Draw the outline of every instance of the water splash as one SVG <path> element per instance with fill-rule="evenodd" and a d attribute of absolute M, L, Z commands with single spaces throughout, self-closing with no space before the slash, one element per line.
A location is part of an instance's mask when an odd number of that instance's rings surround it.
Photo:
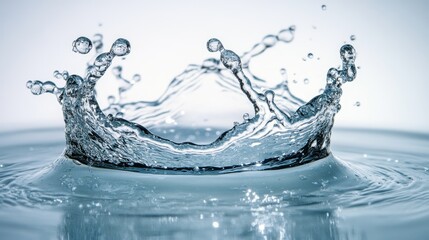
<path fill-rule="evenodd" d="M 131 88 L 134 83 L 141 79 L 137 75 L 133 81 L 122 79 L 122 67 L 114 67 L 114 75 L 127 85 L 119 89 L 119 100 L 109 98 L 110 106 L 104 110 L 99 107 L 94 89 L 98 80 L 105 74 L 115 57 L 129 54 L 131 47 L 127 40 L 121 38 L 115 41 L 108 52 L 100 53 L 102 42 L 95 44 L 98 54 L 93 63 L 89 65 L 85 76 L 73 75 L 61 75 L 66 81 L 65 87 L 61 88 L 50 82 L 28 81 L 27 86 L 33 94 L 54 93 L 63 107 L 67 147 L 65 151 L 66 156 L 85 164 L 101 167 L 124 169 L 133 171 L 208 174 L 253 170 L 274 169 L 296 166 L 323 158 L 329 154 L 330 134 L 334 117 L 340 108 L 339 100 L 342 93 L 341 84 L 354 80 L 356 76 L 356 68 L 354 63 L 356 55 L 354 48 L 350 45 L 341 46 L 340 53 L 342 68 L 330 68 L 327 75 L 327 83 L 322 93 L 306 103 L 289 92 L 286 69 L 280 70 L 283 78 L 281 83 L 270 89 L 266 81 L 254 75 L 249 68 L 250 60 L 280 42 L 290 43 L 294 37 L 295 27 L 291 26 L 275 35 L 267 35 L 249 51 L 240 56 L 231 50 L 226 49 L 220 40 L 213 38 L 207 42 L 207 47 L 210 52 L 220 52 L 220 61 L 212 58 L 206 60 L 200 65 L 191 65 L 173 80 L 158 100 L 124 103 L 121 94 Z M 221 133 L 215 141 L 207 144 L 174 141 L 162 137 L 149 130 L 152 126 L 161 126 L 163 122 L 173 123 L 181 116 L 180 108 L 174 104 L 177 98 L 195 90 L 202 84 L 201 78 L 214 74 L 216 83 L 225 90 L 245 95 L 254 109 L 253 118 L 247 113 L 243 115 L 243 122 L 234 124 L 234 127 Z M 91 48 L 88 38 L 80 37 L 72 44 L 78 53 L 87 54 Z M 177 129 L 177 131 L 194 131 L 195 129 Z"/>

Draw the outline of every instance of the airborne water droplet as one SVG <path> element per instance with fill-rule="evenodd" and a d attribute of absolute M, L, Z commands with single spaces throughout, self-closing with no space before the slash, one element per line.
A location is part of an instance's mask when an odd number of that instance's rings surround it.
<path fill-rule="evenodd" d="M 303 80 L 304 84 L 308 84 L 309 83 L 309 79 L 307 78 L 306 78 Z"/>
<path fill-rule="evenodd" d="M 327 6 L 326 5 L 322 5 L 321 7 L 323 11 L 324 9 L 324 12 L 327 8 Z"/>
<path fill-rule="evenodd" d="M 277 36 L 272 35 L 268 35 L 264 37 L 262 41 L 266 47 L 271 47 L 275 45 L 278 40 Z"/>
<path fill-rule="evenodd" d="M 207 49 L 211 52 L 215 52 L 219 51 L 223 49 L 222 43 L 217 39 L 215 38 L 210 39 L 207 43 Z"/>
<path fill-rule="evenodd" d="M 281 41 L 285 42 L 287 43 L 292 41 L 294 37 L 295 26 L 292 26 L 287 29 L 284 29 L 279 32 L 277 36 L 278 40 Z"/>
<path fill-rule="evenodd" d="M 354 61 L 356 57 L 355 49 L 351 45 L 347 44 L 345 45 L 343 45 L 340 50 L 341 60 L 342 58 L 343 62 L 347 62 Z"/>
<path fill-rule="evenodd" d="M 351 35 L 350 38 L 351 42 L 352 41 L 356 40 L 356 36 L 355 35 Z"/>
<path fill-rule="evenodd" d="M 244 121 L 248 121 L 250 118 L 249 113 L 245 113 L 244 115 L 243 113 L 243 119 Z"/>
<path fill-rule="evenodd" d="M 135 74 L 132 79 L 133 79 L 134 82 L 137 82 L 141 80 L 141 76 L 139 74 Z"/>
<path fill-rule="evenodd" d="M 32 82 L 31 89 L 30 87 L 31 92 L 35 95 L 40 95 L 42 93 L 43 89 L 43 84 L 39 81 L 34 81 L 36 82 Z M 28 87 L 28 83 L 27 81 L 27 85 Z"/>
<path fill-rule="evenodd" d="M 358 101 L 357 100 L 354 104 L 354 106 L 359 107 L 360 107 L 361 103 Z"/>
<path fill-rule="evenodd" d="M 86 37 L 79 37 L 73 42 L 73 46 L 72 50 L 75 52 L 82 54 L 87 54 L 92 48 L 92 44 L 91 40 Z"/>
<path fill-rule="evenodd" d="M 127 55 L 130 51 L 131 48 L 130 45 L 129 41 L 125 39 L 121 38 L 119 38 L 113 43 L 111 49 L 111 53 L 115 54 L 117 56 L 123 56 Z"/>
<path fill-rule="evenodd" d="M 308 53 L 307 57 L 310 59 L 311 59 L 315 56 L 311 53 Z"/>
<path fill-rule="evenodd" d="M 29 81 L 27 81 L 26 86 L 28 89 L 32 89 L 31 88 L 33 84 L 33 83 L 30 79 Z"/>

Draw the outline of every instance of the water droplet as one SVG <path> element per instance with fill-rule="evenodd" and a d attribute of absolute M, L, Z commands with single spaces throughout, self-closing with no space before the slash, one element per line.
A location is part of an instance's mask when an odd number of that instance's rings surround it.
<path fill-rule="evenodd" d="M 262 41 L 263 43 L 266 47 L 270 47 L 274 46 L 277 42 L 278 40 L 277 36 L 272 35 L 268 35 L 264 37 Z"/>
<path fill-rule="evenodd" d="M 286 43 L 291 42 L 294 38 L 294 36 L 295 26 L 292 26 L 287 29 L 284 29 L 279 32 L 277 36 L 278 40 Z"/>
<path fill-rule="evenodd" d="M 357 100 L 354 104 L 354 106 L 359 107 L 360 107 L 361 103 L 358 101 Z"/>
<path fill-rule="evenodd" d="M 356 40 L 356 36 L 355 35 L 351 35 L 350 38 L 351 41 L 355 41 Z"/>
<path fill-rule="evenodd" d="M 347 45 L 343 45 L 340 50 L 340 55 L 343 62 L 349 62 L 354 61 L 356 57 L 356 53 L 354 47 L 352 45 L 346 44 Z"/>
<path fill-rule="evenodd" d="M 30 90 L 31 90 L 31 92 L 35 95 L 40 95 L 43 91 L 43 83 L 39 81 L 36 81 L 32 82 Z"/>
<path fill-rule="evenodd" d="M 62 78 L 62 74 L 57 70 L 56 69 L 53 73 L 53 76 L 58 79 Z"/>
<path fill-rule="evenodd" d="M 124 56 L 130 53 L 131 47 L 129 41 L 125 39 L 121 38 L 120 38 L 116 40 L 112 45 L 110 52 L 117 56 Z"/>
<path fill-rule="evenodd" d="M 30 80 L 26 82 L 26 86 L 28 89 L 32 89 L 31 88 L 33 84 L 34 83 Z"/>
<path fill-rule="evenodd" d="M 80 37 L 73 41 L 73 46 L 72 50 L 75 52 L 82 54 L 87 54 L 92 48 L 92 44 L 91 40 L 86 37 Z"/>
<path fill-rule="evenodd" d="M 243 113 L 243 117 L 244 121 L 248 121 L 250 118 L 249 113 L 245 113 L 244 115 Z"/>
<path fill-rule="evenodd" d="M 324 12 L 327 8 L 327 6 L 326 5 L 322 5 L 321 7 L 323 11 L 324 9 Z"/>
<path fill-rule="evenodd" d="M 64 70 L 61 75 L 62 75 L 63 79 L 66 80 L 68 79 L 69 75 L 68 71 L 66 71 Z"/>
<path fill-rule="evenodd" d="M 139 82 L 141 80 L 141 76 L 139 74 L 135 74 L 132 79 L 134 82 Z"/>
<path fill-rule="evenodd" d="M 221 51 L 223 49 L 223 45 L 222 44 L 218 39 L 214 38 L 210 39 L 207 43 L 207 48 L 210 52 L 214 52 Z"/>
<path fill-rule="evenodd" d="M 303 81 L 304 84 L 308 84 L 309 83 L 309 79 L 307 78 L 306 77 Z"/>
<path fill-rule="evenodd" d="M 241 70 L 241 61 L 238 55 L 232 51 L 228 50 L 224 50 L 221 54 L 221 61 L 224 65 L 226 67 L 234 72 L 237 72 L 240 68 Z"/>
<path fill-rule="evenodd" d="M 311 53 L 308 53 L 307 57 L 310 59 L 311 59 L 315 56 Z"/>

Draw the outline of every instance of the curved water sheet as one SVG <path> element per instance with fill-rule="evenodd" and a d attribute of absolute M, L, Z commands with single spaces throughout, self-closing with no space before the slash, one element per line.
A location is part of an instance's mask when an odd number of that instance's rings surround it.
<path fill-rule="evenodd" d="M 231 174 L 211 175 L 144 174 L 125 171 L 115 171 L 75 163 L 66 157 L 58 157 L 64 149 L 63 129 L 47 129 L 17 132 L 0 133 L 0 237 L 7 239 L 175 239 L 397 239 L 425 239 L 427 235 L 427 223 L 429 219 L 429 162 L 429 136 L 423 134 L 355 129 L 336 129 L 332 132 L 332 148 L 338 158 L 330 156 L 307 164 L 290 168 L 268 171 L 250 171 Z"/>
<path fill-rule="evenodd" d="M 292 42 L 295 27 L 291 27 L 281 31 L 276 35 L 268 35 L 240 58 L 235 52 L 226 49 L 218 39 L 210 39 L 207 44 L 209 52 L 220 52 L 220 61 L 208 59 L 201 65 L 192 65 L 172 81 L 165 92 L 157 101 L 125 103 L 111 99 L 111 104 L 104 112 L 99 108 L 94 88 L 98 80 L 105 74 L 115 57 L 127 55 L 130 51 L 130 43 L 125 39 L 116 40 L 109 51 L 99 54 L 88 68 L 85 76 L 62 74 L 67 83 L 63 89 L 50 82 L 28 81 L 27 86 L 33 94 L 54 93 L 63 107 L 67 148 L 64 155 L 81 163 L 102 167 L 159 173 L 192 174 L 213 174 L 252 170 L 275 169 L 301 165 L 329 156 L 330 133 L 335 115 L 340 108 L 339 102 L 342 92 L 341 85 L 354 79 L 356 75 L 355 60 L 355 49 L 350 45 L 343 45 L 340 50 L 342 65 L 340 69 L 332 68 L 328 71 L 326 85 L 323 92 L 306 103 L 291 94 L 285 81 L 271 90 L 265 90 L 267 85 L 265 81 L 253 75 L 249 69 L 250 60 L 279 42 Z M 225 131 L 213 142 L 206 144 L 176 141 L 174 137 L 170 138 L 162 137 L 148 130 L 151 124 L 159 123 L 159 119 L 175 119 L 180 108 L 174 105 L 175 99 L 186 96 L 186 91 L 191 91 L 201 83 L 201 79 L 208 75 L 215 76 L 215 82 L 226 90 L 245 95 L 254 111 L 254 117 L 244 114 L 244 122 L 238 123 L 231 129 Z M 79 37 L 73 44 L 73 50 L 86 55 L 93 46 L 89 38 Z M 115 75 L 125 82 L 121 75 L 121 68 L 115 68 Z M 128 85 L 119 89 L 120 94 L 132 86 L 132 82 L 128 81 Z M 177 129 L 176 134 L 185 130 Z"/>

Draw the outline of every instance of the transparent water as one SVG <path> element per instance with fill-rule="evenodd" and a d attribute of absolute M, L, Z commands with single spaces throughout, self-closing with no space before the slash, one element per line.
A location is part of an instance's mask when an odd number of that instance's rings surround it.
<path fill-rule="evenodd" d="M 334 129 L 332 136 L 332 150 L 335 155 L 305 165 L 278 170 L 255 171 L 218 175 L 174 175 L 146 174 L 97 168 L 78 164 L 61 156 L 65 147 L 63 129 L 44 129 L 44 130 L 2 133 L 0 139 L 0 190 L 0 236 L 5 239 L 139 239 L 143 238 L 164 239 L 178 238 L 209 239 L 242 238 L 251 239 L 272 238 L 299 239 L 427 239 L 429 215 L 429 164 L 428 159 L 429 135 L 359 129 Z"/>
<path fill-rule="evenodd" d="M 73 51 L 87 55 L 94 45 L 96 56 L 89 62 L 85 76 L 56 71 L 53 76 L 66 81 L 64 88 L 51 82 L 29 81 L 27 86 L 33 94 L 53 93 L 62 106 L 66 129 L 47 129 L 0 133 L 0 235 L 8 239 L 16 238 L 105 239 L 237 238 L 254 239 L 382 239 L 401 238 L 424 239 L 427 235 L 429 188 L 427 183 L 429 172 L 428 155 L 429 135 L 364 129 L 336 129 L 332 132 L 334 118 L 339 110 L 343 84 L 354 80 L 356 76 L 356 50 L 348 44 L 341 47 L 339 57 L 340 67 L 328 69 L 325 88 L 307 104 L 289 92 L 287 70 L 281 68 L 282 82 L 274 86 L 252 74 L 248 62 L 280 42 L 287 43 L 294 39 L 295 26 L 266 36 L 250 50 L 240 56 L 224 47 L 218 39 L 210 39 L 207 44 L 209 52 L 220 52 L 220 60 L 211 58 L 198 65 L 191 65 L 171 82 L 164 94 L 156 101 L 125 102 L 124 94 L 141 78 L 138 74 L 129 80 L 123 77 L 121 65 L 113 67 L 113 74 L 121 83 L 117 98 L 109 96 L 109 106 L 103 110 L 99 107 L 95 86 L 111 65 L 115 57 L 122 57 L 130 53 L 130 43 L 125 39 L 116 40 L 108 52 L 102 52 L 103 44 L 100 34 L 92 41 L 83 36 L 73 41 Z M 181 101 L 187 94 L 197 91 L 211 76 L 217 88 L 234 96 L 244 97 L 254 112 L 243 114 L 243 121 L 235 123 L 232 128 L 224 125 L 203 126 L 181 112 Z M 309 52 L 308 59 L 315 57 Z"/>

